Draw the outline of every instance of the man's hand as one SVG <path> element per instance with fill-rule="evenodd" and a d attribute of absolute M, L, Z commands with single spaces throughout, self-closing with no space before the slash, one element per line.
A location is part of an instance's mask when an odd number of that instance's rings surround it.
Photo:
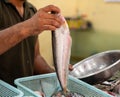
<path fill-rule="evenodd" d="M 69 64 L 69 70 L 72 71 L 73 69 L 73 65 Z"/>
<path fill-rule="evenodd" d="M 30 34 L 33 35 L 39 34 L 40 33 L 45 30 L 55 30 L 55 29 L 60 27 L 64 22 L 59 16 L 60 15 L 52 14 L 51 13 L 51 12 L 60 13 L 60 9 L 57 7 L 53 5 L 48 5 L 50 6 L 47 6 L 43 8 L 42 8 L 39 10 L 38 11 L 32 18 L 28 20 L 29 27 L 31 28 Z"/>

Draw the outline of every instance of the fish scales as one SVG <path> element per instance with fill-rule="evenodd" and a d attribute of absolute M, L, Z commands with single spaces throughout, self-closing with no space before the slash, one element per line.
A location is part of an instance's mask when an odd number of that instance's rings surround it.
<path fill-rule="evenodd" d="M 71 49 L 72 40 L 71 38 L 69 29 L 67 23 L 62 15 L 61 18 L 63 18 L 65 22 L 62 26 L 54 31 L 52 31 L 52 39 L 53 53 L 53 57 L 55 68 L 59 82 L 63 91 L 66 92 L 67 92 L 67 84 L 68 68 L 70 59 Z"/>

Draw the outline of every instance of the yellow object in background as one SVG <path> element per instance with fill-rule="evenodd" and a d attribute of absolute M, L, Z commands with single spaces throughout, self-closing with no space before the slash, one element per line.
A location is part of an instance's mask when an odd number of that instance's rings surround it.
<path fill-rule="evenodd" d="M 81 17 L 82 18 L 66 18 L 68 25 L 71 31 L 72 30 L 86 30 L 92 28 L 92 23 L 90 21 L 86 20 L 85 19 Z"/>

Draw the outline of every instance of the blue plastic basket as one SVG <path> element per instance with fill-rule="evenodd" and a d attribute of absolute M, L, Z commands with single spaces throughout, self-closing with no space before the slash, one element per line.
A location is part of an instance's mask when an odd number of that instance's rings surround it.
<path fill-rule="evenodd" d="M 16 88 L 1 80 L 0 81 L 0 97 L 23 97 L 23 92 L 22 92 Z"/>
<path fill-rule="evenodd" d="M 34 92 L 35 91 L 40 91 L 44 92 L 45 96 L 46 97 L 51 97 L 51 96 L 54 92 L 59 90 L 61 89 L 59 84 L 58 81 L 57 76 L 56 78 L 56 73 L 49 73 L 51 74 L 46 74 L 33 76 L 21 78 L 16 79 L 15 82 L 15 83 L 20 90 L 23 91 L 24 95 L 24 96 L 37 97 L 42 97 Z M 68 79 L 68 89 L 73 92 L 79 93 L 84 96 L 87 97 L 114 97 L 106 93 L 101 90 L 97 89 L 97 88 L 86 83 L 71 76 L 69 76 Z"/>

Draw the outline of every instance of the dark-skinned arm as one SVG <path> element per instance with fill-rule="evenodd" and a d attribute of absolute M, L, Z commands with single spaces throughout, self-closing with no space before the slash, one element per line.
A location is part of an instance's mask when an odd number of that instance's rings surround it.
<path fill-rule="evenodd" d="M 54 69 L 49 66 L 48 64 L 40 54 L 39 48 L 39 44 L 37 40 L 35 48 L 35 50 L 34 64 L 34 66 L 35 74 L 39 74 L 50 73 L 54 72 Z"/>
<path fill-rule="evenodd" d="M 45 7 L 40 9 L 33 17 L 23 22 L 17 24 L 13 26 L 6 29 L 0 31 L 0 55 L 7 51 L 7 50 L 11 48 L 17 44 L 24 39 L 30 36 L 37 35 L 44 31 L 45 30 L 54 30 L 59 27 L 60 27 L 60 26 L 63 22 L 61 18 L 56 15 L 50 14 L 50 12 L 55 11 L 56 13 L 60 13 L 60 9 L 57 7 L 53 5 L 49 5 Z"/>

